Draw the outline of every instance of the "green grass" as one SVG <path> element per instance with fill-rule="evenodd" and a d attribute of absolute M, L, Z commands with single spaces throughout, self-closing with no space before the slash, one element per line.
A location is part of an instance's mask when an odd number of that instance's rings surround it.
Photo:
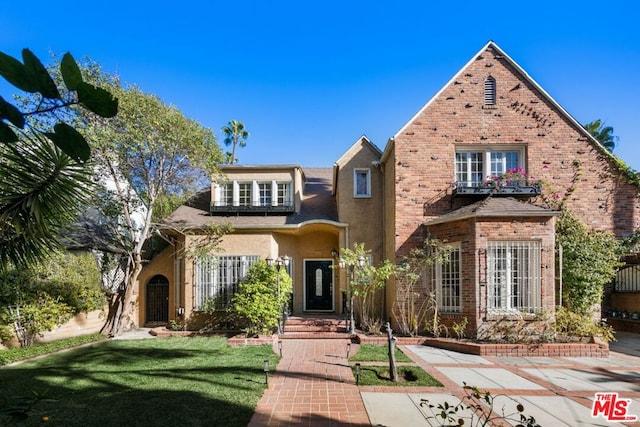
<path fill-rule="evenodd" d="M 390 378 L 388 366 L 379 366 L 361 365 L 360 370 L 360 375 L 358 383 L 361 386 L 413 386 L 440 387 L 443 385 L 426 373 L 424 370 L 417 366 L 401 366 L 397 367 L 399 382 L 392 382 Z M 356 375 L 355 366 L 351 366 L 355 377 Z"/>
<path fill-rule="evenodd" d="M 0 387 L 5 391 L 0 398 L 0 410 L 16 405 L 16 397 L 43 394 L 54 402 L 44 400 L 36 403 L 30 412 L 26 425 L 41 425 L 43 416 L 49 417 L 47 425 L 56 426 L 202 426 L 219 425 L 230 427 L 247 425 L 258 401 L 266 387 L 262 361 L 268 358 L 272 369 L 279 359 L 269 346 L 233 348 L 227 346 L 224 338 L 208 337 L 176 338 L 155 340 L 109 341 L 48 356 L 44 358 L 0 369 Z"/>
<path fill-rule="evenodd" d="M 36 344 L 25 347 L 15 347 L 0 351 L 0 366 L 18 361 L 61 350 L 78 346 L 84 344 L 101 340 L 106 339 L 104 335 L 97 333 L 95 334 L 87 335 L 76 337 L 63 339 L 45 343 Z"/>
<path fill-rule="evenodd" d="M 354 355 L 350 356 L 349 360 L 355 362 L 383 362 L 388 361 L 388 348 L 386 345 L 382 346 L 367 344 L 363 344 Z M 397 362 L 412 362 L 412 360 L 396 347 L 395 356 Z"/>

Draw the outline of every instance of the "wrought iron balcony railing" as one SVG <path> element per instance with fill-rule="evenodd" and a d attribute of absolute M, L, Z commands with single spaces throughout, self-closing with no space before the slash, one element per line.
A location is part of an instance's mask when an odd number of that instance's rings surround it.
<path fill-rule="evenodd" d="M 531 197 L 540 195 L 542 191 L 540 181 L 526 180 L 520 181 L 511 181 L 507 183 L 493 182 L 488 184 L 484 183 L 473 185 L 469 185 L 466 183 L 459 182 L 455 184 L 454 195 L 461 196 L 468 196 L 485 197 L 490 195 L 501 196 L 529 196 Z"/>
<path fill-rule="evenodd" d="M 259 205 L 231 205 L 219 203 L 211 203 L 210 210 L 211 214 L 234 214 L 239 215 L 244 214 L 248 215 L 257 214 L 289 214 L 295 212 L 295 207 L 293 202 L 285 202 L 287 203 L 276 205 L 269 204 Z"/>

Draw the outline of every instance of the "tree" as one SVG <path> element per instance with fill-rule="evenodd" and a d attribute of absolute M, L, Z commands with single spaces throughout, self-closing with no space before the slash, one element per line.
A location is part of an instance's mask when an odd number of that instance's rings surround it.
<path fill-rule="evenodd" d="M 437 335 L 439 331 L 439 318 L 436 304 L 433 297 L 435 294 L 434 290 L 426 289 L 423 284 L 425 276 L 431 267 L 438 264 L 442 264 L 448 260 L 451 247 L 436 239 L 427 238 L 422 248 L 415 248 L 397 265 L 395 270 L 396 292 L 393 313 L 401 334 L 411 336 L 417 335 L 425 324 Z M 433 312 L 432 320 L 427 323 L 426 318 L 429 311 Z"/>
<path fill-rule="evenodd" d="M 83 111 L 90 111 L 101 117 L 111 117 L 116 114 L 118 106 L 117 100 L 105 90 L 86 82 L 82 77 L 77 64 L 69 52 L 63 56 L 58 71 L 65 91 L 60 91 L 53 77 L 32 52 L 25 48 L 22 52 L 23 62 L 0 52 L 0 75 L 16 88 L 30 94 L 33 101 L 30 109 L 22 109 L 0 97 L 0 245 L 0 270 L 4 270 L 11 265 L 24 265 L 36 262 L 59 247 L 58 235 L 63 228 L 80 213 L 82 204 L 90 190 L 89 171 L 84 163 L 90 156 L 89 146 L 81 134 L 67 122 L 71 120 L 77 107 Z"/>
<path fill-rule="evenodd" d="M 246 145 L 246 139 L 250 136 L 249 132 L 245 130 L 244 125 L 242 122 L 235 120 L 231 120 L 228 124 L 222 128 L 222 131 L 225 136 L 224 142 L 226 146 L 232 145 L 232 151 L 230 159 L 229 164 L 234 164 L 237 162 L 236 153 L 236 146 L 245 147 Z"/>
<path fill-rule="evenodd" d="M 110 88 L 120 98 L 120 111 L 118 117 L 107 121 L 95 116 L 85 116 L 87 123 L 85 133 L 95 153 L 96 163 L 104 185 L 110 185 L 110 194 L 120 208 L 115 235 L 119 237 L 119 245 L 127 252 L 124 285 L 111 301 L 110 318 L 106 325 L 111 335 L 117 335 L 124 328 L 134 323 L 131 318 L 134 307 L 131 300 L 134 285 L 142 268 L 144 244 L 156 229 L 152 220 L 158 203 L 163 201 L 165 195 L 184 195 L 192 192 L 217 172 L 222 156 L 212 131 L 185 117 L 177 108 L 165 104 L 156 96 L 144 93 L 134 85 L 124 88 L 113 84 Z"/>
<path fill-rule="evenodd" d="M 371 265 L 369 261 L 371 251 L 365 249 L 364 243 L 355 242 L 352 249 L 342 248 L 340 254 L 340 265 L 345 266 L 350 275 L 350 291 L 351 311 L 356 307 L 361 328 L 370 333 L 378 333 L 382 326 L 382 304 L 378 304 L 377 298 L 381 296 L 378 291 L 384 288 L 387 280 L 394 271 L 394 264 L 386 259 L 378 266 Z M 355 297 L 356 304 L 352 304 Z"/>
<path fill-rule="evenodd" d="M 611 152 L 614 150 L 616 141 L 618 140 L 618 137 L 613 135 L 614 129 L 610 126 L 605 126 L 603 121 L 599 119 L 584 125 L 585 128 L 597 141 Z"/>

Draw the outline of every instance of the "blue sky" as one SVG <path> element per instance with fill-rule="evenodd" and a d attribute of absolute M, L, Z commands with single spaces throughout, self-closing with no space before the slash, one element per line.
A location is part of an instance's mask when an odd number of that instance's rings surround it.
<path fill-rule="evenodd" d="M 0 16 L 0 50 L 16 57 L 25 46 L 45 61 L 49 52 L 70 52 L 77 58 L 88 56 L 102 64 L 104 71 L 118 74 L 124 82 L 133 83 L 181 109 L 183 113 L 220 134 L 220 128 L 231 119 L 242 120 L 252 135 L 237 155 L 241 164 L 292 163 L 308 166 L 331 166 L 360 135 L 365 134 L 380 148 L 490 39 L 504 50 L 561 105 L 581 123 L 603 118 L 620 139 L 614 152 L 636 170 L 640 170 L 640 85 L 637 75 L 640 68 L 640 6 L 627 0 L 603 2 L 583 1 L 493 2 L 378 1 L 194 1 L 172 2 L 117 0 L 105 2 L 35 0 L 3 4 Z"/>

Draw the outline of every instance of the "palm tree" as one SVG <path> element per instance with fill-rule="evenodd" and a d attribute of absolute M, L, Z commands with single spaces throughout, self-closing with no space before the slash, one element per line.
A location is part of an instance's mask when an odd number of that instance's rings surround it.
<path fill-rule="evenodd" d="M 229 164 L 235 164 L 237 160 L 235 155 L 237 146 L 244 147 L 246 146 L 246 139 L 250 136 L 249 132 L 245 130 L 244 125 L 242 122 L 235 120 L 231 120 L 228 124 L 222 128 L 222 131 L 225 136 L 224 142 L 226 146 L 233 145 L 231 156 Z"/>
<path fill-rule="evenodd" d="M 0 271 L 11 265 L 23 266 L 41 261 L 50 252 L 61 247 L 58 237 L 64 228 L 70 225 L 83 211 L 83 207 L 92 191 L 91 175 L 92 171 L 89 163 L 78 163 L 65 154 L 48 139 L 37 133 L 19 132 L 20 139 L 12 144 L 0 144 L 0 248 Z"/>
<path fill-rule="evenodd" d="M 594 121 L 586 124 L 584 126 L 587 131 L 606 148 L 611 152 L 612 152 L 615 146 L 615 142 L 617 141 L 618 137 L 613 135 L 613 127 L 609 126 L 604 127 L 604 123 L 600 118 Z"/>

